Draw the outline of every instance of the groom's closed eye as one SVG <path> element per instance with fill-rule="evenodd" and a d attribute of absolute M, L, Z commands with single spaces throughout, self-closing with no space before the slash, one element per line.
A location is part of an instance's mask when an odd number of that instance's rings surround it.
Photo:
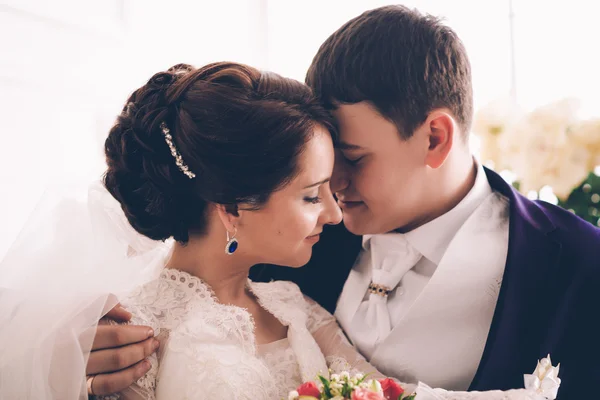
<path fill-rule="evenodd" d="M 363 158 L 365 156 L 347 155 L 343 153 L 342 154 L 344 159 L 348 164 L 353 165 L 353 166 L 358 164 Z"/>
<path fill-rule="evenodd" d="M 343 150 L 339 153 L 341 154 L 344 161 L 351 166 L 355 166 L 356 165 L 364 158 L 365 154 L 359 153 L 360 152 L 350 150 L 346 151 Z"/>
<path fill-rule="evenodd" d="M 364 153 L 365 149 L 358 145 L 345 142 L 341 142 L 336 146 L 340 151 L 339 153 L 341 154 L 346 163 L 352 166 L 357 165 L 364 157 Z"/>

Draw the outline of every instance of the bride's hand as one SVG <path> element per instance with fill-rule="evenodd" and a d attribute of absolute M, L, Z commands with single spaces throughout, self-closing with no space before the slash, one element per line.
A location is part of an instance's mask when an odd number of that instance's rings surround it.
<path fill-rule="evenodd" d="M 158 340 L 154 339 L 154 334 L 149 326 L 121 325 L 108 325 L 106 319 L 110 319 L 119 322 L 126 322 L 130 320 L 131 314 L 118 304 L 103 318 L 98 326 L 86 370 L 86 375 L 94 375 L 92 382 L 92 390 L 94 395 L 106 395 L 119 392 L 127 388 L 140 378 L 150 369 L 151 365 L 146 358 L 158 349 Z"/>

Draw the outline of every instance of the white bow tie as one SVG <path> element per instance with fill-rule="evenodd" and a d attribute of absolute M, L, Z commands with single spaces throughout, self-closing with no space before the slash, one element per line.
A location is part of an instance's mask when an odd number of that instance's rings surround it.
<path fill-rule="evenodd" d="M 364 355 L 370 358 L 376 346 L 390 334 L 391 328 L 390 316 L 387 306 L 388 294 L 396 288 L 406 273 L 415 266 L 421 257 L 420 253 L 411 245 L 403 234 L 392 234 L 375 235 L 367 239 L 366 246 L 370 251 L 371 255 L 372 276 L 368 298 L 361 303 L 353 319 L 352 323 L 360 334 L 356 335 L 355 344 Z"/>

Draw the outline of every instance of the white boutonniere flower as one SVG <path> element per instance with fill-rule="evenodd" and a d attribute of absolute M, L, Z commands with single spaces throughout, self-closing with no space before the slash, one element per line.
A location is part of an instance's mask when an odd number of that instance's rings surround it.
<path fill-rule="evenodd" d="M 553 366 L 549 354 L 547 357 L 539 361 L 533 374 L 529 375 L 529 374 L 524 375 L 525 388 L 531 390 L 547 399 L 552 400 L 556 399 L 557 393 L 560 386 L 561 380 L 558 376 L 559 372 L 560 364 L 555 367 Z"/>

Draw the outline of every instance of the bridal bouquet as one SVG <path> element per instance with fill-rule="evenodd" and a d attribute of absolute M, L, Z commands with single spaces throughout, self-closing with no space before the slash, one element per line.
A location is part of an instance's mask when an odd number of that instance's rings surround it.
<path fill-rule="evenodd" d="M 347 371 L 340 374 L 332 374 L 330 379 L 320 376 L 318 377 L 319 383 L 309 382 L 303 384 L 289 394 L 288 400 L 413 400 L 417 399 L 428 400 L 434 399 L 439 400 L 475 399 L 504 400 L 551 400 L 556 399 L 561 382 L 559 375 L 560 364 L 554 368 L 549 354 L 546 358 L 539 360 L 534 373 L 524 375 L 524 388 L 505 391 L 494 390 L 486 392 L 455 392 L 437 388 L 432 388 L 420 381 L 417 387 L 416 392 L 406 396 L 404 390 L 396 381 L 388 378 L 379 380 L 368 379 L 362 374 L 351 376 Z"/>
<path fill-rule="evenodd" d="M 347 371 L 340 374 L 332 374 L 330 380 L 320 375 L 318 376 L 320 383 L 310 382 L 304 383 L 295 390 L 289 393 L 288 400 L 342 400 L 346 399 L 353 400 L 414 400 L 416 395 L 414 394 L 404 396 L 404 390 L 398 383 L 393 380 L 388 378 L 379 380 L 371 379 L 367 380 L 363 374 L 358 374 L 351 376 Z"/>

